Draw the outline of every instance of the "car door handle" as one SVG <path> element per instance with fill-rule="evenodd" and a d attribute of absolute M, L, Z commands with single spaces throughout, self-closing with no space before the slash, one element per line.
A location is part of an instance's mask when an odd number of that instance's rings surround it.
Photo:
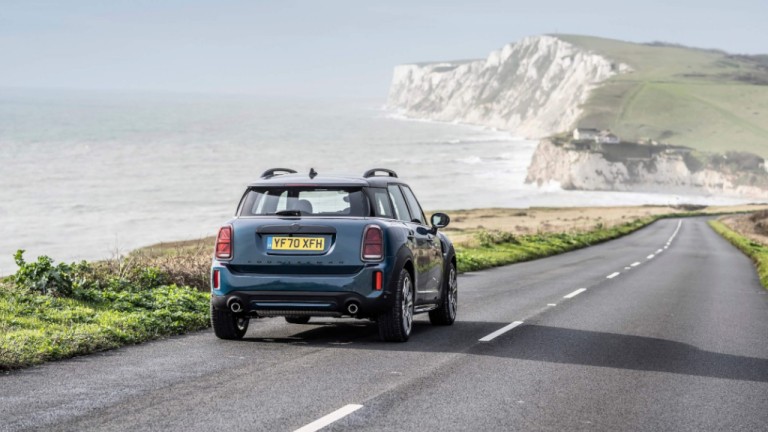
<path fill-rule="evenodd" d="M 428 234 L 427 237 L 427 239 L 429 242 L 433 242 L 435 237 L 434 235 L 430 234 Z"/>
<path fill-rule="evenodd" d="M 414 232 L 413 230 L 409 230 L 408 233 L 408 238 L 409 240 L 413 240 L 414 238 Z"/>

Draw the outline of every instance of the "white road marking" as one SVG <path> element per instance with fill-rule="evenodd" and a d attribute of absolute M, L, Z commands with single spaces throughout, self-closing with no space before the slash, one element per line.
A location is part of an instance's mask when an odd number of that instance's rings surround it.
<path fill-rule="evenodd" d="M 658 249 L 656 252 L 657 254 L 662 252 L 662 249 Z"/>
<path fill-rule="evenodd" d="M 649 260 L 654 258 L 654 256 L 656 255 L 652 254 L 648 256 L 647 255 L 647 259 L 649 259 Z"/>
<path fill-rule="evenodd" d="M 546 305 L 552 307 L 557 306 L 557 304 L 553 304 L 551 303 Z"/>
<path fill-rule="evenodd" d="M 635 267 L 641 264 L 640 262 L 635 262 L 631 264 L 631 267 Z"/>
<path fill-rule="evenodd" d="M 586 288 L 580 288 L 573 292 L 563 297 L 563 298 L 568 299 L 572 298 L 576 296 L 585 291 L 586 291 Z"/>
<path fill-rule="evenodd" d="M 612 279 L 618 276 L 619 274 L 620 276 L 620 272 L 615 272 L 607 276 L 607 279 Z"/>
<path fill-rule="evenodd" d="M 346 416 L 363 407 L 363 405 L 349 404 L 321 418 L 298 429 L 294 432 L 315 432 Z"/>
<path fill-rule="evenodd" d="M 625 270 L 629 270 L 632 268 L 628 266 L 623 269 Z"/>
<path fill-rule="evenodd" d="M 501 335 L 524 323 L 521 321 L 516 321 L 486 336 L 478 340 L 484 342 L 488 342 Z"/>

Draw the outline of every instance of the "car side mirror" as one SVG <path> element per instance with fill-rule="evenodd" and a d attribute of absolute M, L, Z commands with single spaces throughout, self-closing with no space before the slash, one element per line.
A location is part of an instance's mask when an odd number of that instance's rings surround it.
<path fill-rule="evenodd" d="M 434 229 L 440 229 L 448 226 L 450 222 L 450 218 L 447 214 L 443 213 L 436 213 L 431 216 L 431 224 Z"/>

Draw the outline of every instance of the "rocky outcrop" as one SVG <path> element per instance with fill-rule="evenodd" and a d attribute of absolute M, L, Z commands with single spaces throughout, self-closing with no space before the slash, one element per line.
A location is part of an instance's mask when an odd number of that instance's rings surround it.
<path fill-rule="evenodd" d="M 764 161 L 757 156 L 749 155 L 749 160 L 745 162 L 721 155 L 709 155 L 703 163 L 694 158 L 688 149 L 678 147 L 674 148 L 656 147 L 637 144 L 615 144 L 576 146 L 569 143 L 557 143 L 551 139 L 544 139 L 539 143 L 529 167 L 526 182 L 541 185 L 552 182 L 558 183 L 563 189 L 676 193 L 685 194 L 712 194 L 753 199 L 768 199 L 768 175 L 764 169 Z"/>
<path fill-rule="evenodd" d="M 514 135 L 538 138 L 571 129 L 582 113 L 581 105 L 586 102 L 593 88 L 615 74 L 630 71 L 629 66 L 618 63 L 552 36 L 529 37 L 491 53 L 486 60 L 400 65 L 395 68 L 388 99 L 388 107 L 407 117 L 481 125 L 511 131 Z"/>

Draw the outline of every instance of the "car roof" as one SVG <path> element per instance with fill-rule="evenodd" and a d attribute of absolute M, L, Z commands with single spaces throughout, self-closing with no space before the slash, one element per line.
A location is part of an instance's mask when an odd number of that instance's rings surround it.
<path fill-rule="evenodd" d="M 287 174 L 280 174 L 268 176 L 264 176 L 260 179 L 249 184 L 248 187 L 300 186 L 332 186 L 385 187 L 390 184 L 406 184 L 397 177 L 389 175 L 372 175 L 367 177 L 347 176 L 337 176 L 333 175 L 327 176 L 317 174 L 311 177 L 308 173 L 291 173 Z"/>

